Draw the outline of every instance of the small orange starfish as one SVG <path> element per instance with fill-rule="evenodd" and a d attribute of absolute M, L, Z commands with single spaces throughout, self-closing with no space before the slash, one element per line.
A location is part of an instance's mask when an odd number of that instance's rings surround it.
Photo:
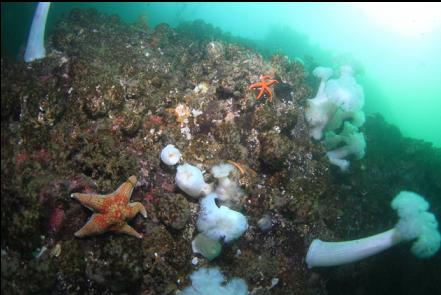
<path fill-rule="evenodd" d="M 130 198 L 137 181 L 136 176 L 132 176 L 113 193 L 105 195 L 74 193 L 70 196 L 78 200 L 82 205 L 90 209 L 94 212 L 88 222 L 79 230 L 75 234 L 76 237 L 82 237 L 99 234 L 109 231 L 128 234 L 142 239 L 142 234 L 139 233 L 129 225 L 127 224 L 126 220 L 131 219 L 139 213 L 145 218 L 147 217 L 146 208 L 139 202 L 129 203 Z"/>
<path fill-rule="evenodd" d="M 260 99 L 265 93 L 269 95 L 268 99 L 271 103 L 272 101 L 273 94 L 269 87 L 270 86 L 279 82 L 276 80 L 271 80 L 271 77 L 269 76 L 261 76 L 260 78 L 261 82 L 258 82 L 253 84 L 249 86 L 249 89 L 260 88 L 262 88 L 261 89 L 257 97 L 257 99 Z"/>

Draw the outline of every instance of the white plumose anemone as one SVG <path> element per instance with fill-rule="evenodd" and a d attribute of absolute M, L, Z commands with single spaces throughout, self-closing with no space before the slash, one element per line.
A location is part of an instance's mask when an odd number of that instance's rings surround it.
<path fill-rule="evenodd" d="M 183 290 L 178 294 L 185 295 L 244 295 L 248 294 L 248 288 L 245 281 L 242 279 L 235 277 L 228 281 L 225 278 L 221 273 L 219 268 L 201 268 L 196 271 L 190 276 L 192 284 Z"/>
<path fill-rule="evenodd" d="M 36 9 L 29 34 L 26 48 L 25 52 L 24 57 L 25 62 L 31 62 L 37 59 L 45 58 L 46 52 L 44 45 L 44 39 L 46 23 L 49 10 L 51 2 L 39 2 Z"/>
<path fill-rule="evenodd" d="M 432 213 L 428 212 L 429 206 L 428 202 L 421 196 L 415 193 L 406 191 L 401 191 L 393 200 L 391 204 L 392 208 L 396 210 L 399 216 L 399 220 L 396 226 L 389 230 L 379 234 L 356 240 L 340 242 L 325 242 L 317 239 L 313 241 L 308 250 L 306 261 L 308 268 L 340 265 L 355 262 L 378 253 L 404 241 L 416 240 L 413 244 L 411 250 L 414 255 L 420 258 L 428 258 L 434 255 L 440 249 L 441 236 L 438 230 L 438 224 L 436 218 Z"/>
<path fill-rule="evenodd" d="M 204 233 L 208 237 L 214 240 L 218 240 L 222 238 L 228 243 L 240 237 L 248 228 L 247 218 L 239 212 L 232 210 L 225 206 L 218 207 L 215 200 L 218 196 L 214 193 L 211 193 L 201 200 L 201 211 L 197 222 L 197 226 L 200 232 Z"/>

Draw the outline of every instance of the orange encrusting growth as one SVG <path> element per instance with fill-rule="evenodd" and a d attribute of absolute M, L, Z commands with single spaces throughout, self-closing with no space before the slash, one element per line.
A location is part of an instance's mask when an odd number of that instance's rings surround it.
<path fill-rule="evenodd" d="M 80 203 L 94 212 L 88 222 L 79 230 L 75 234 L 76 237 L 83 237 L 103 233 L 109 231 L 128 234 L 142 239 L 142 235 L 140 234 L 126 223 L 126 220 L 131 219 L 139 213 L 140 213 L 146 218 L 147 214 L 143 205 L 139 202 L 129 203 L 130 198 L 137 180 L 135 176 L 132 176 L 113 193 L 105 195 L 73 193 L 71 197 L 77 199 Z"/>

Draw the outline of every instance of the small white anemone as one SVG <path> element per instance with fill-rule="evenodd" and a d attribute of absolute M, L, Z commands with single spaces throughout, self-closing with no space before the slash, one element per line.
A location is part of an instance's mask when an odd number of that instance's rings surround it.
<path fill-rule="evenodd" d="M 203 174 L 200 169 L 195 166 L 187 164 L 177 166 L 176 183 L 179 188 L 189 195 L 196 198 L 206 194 L 210 193 L 212 189 L 211 185 L 207 184 L 204 180 Z"/>
<path fill-rule="evenodd" d="M 161 156 L 160 154 L 161 159 L 165 164 L 170 166 L 173 165 L 177 164 L 180 161 L 181 155 L 180 151 L 173 145 L 169 144 L 161 151 Z"/>

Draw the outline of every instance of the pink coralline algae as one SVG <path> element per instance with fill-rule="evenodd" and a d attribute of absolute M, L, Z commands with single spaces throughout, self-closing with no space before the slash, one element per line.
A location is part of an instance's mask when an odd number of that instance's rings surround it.
<path fill-rule="evenodd" d="M 161 188 L 164 189 L 165 192 L 174 192 L 175 188 L 174 184 L 166 181 L 165 181 L 161 184 Z"/>
<path fill-rule="evenodd" d="M 148 193 L 144 195 L 144 200 L 148 202 L 152 202 L 154 199 L 154 194 L 151 192 Z"/>
<path fill-rule="evenodd" d="M 111 126 L 112 131 L 115 131 L 121 128 L 121 126 L 124 122 L 124 117 L 121 116 L 117 116 L 119 117 L 114 118 L 112 122 L 112 128 Z"/>
<path fill-rule="evenodd" d="M 17 155 L 15 159 L 18 166 L 22 165 L 25 162 L 29 159 L 29 155 L 25 152 L 22 152 Z"/>
<path fill-rule="evenodd" d="M 32 160 L 38 162 L 43 165 L 47 165 L 50 161 L 51 160 L 51 156 L 48 150 L 46 149 L 40 149 L 34 152 L 35 153 L 30 154 L 24 151 L 16 155 L 15 159 L 18 166 L 22 165 L 29 160 Z"/>
<path fill-rule="evenodd" d="M 149 117 L 149 121 L 154 124 L 157 125 L 162 125 L 163 123 L 163 121 L 161 117 L 156 115 L 152 115 Z"/>
<path fill-rule="evenodd" d="M 48 150 L 46 149 L 41 149 L 32 154 L 32 159 L 34 160 L 41 163 L 42 164 L 46 164 L 51 160 L 51 156 Z"/>
<path fill-rule="evenodd" d="M 63 221 L 65 217 L 65 213 L 62 207 L 60 206 L 55 208 L 54 209 L 51 214 L 49 222 L 49 227 L 52 232 L 57 233 L 60 229 L 62 225 Z"/>

